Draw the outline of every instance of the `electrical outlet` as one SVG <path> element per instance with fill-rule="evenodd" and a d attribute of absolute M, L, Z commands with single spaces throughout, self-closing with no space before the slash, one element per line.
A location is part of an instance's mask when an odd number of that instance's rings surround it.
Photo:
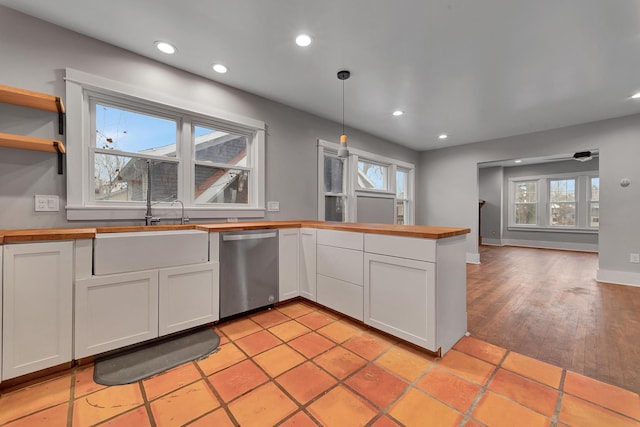
<path fill-rule="evenodd" d="M 59 211 L 59 197 L 56 195 L 35 195 L 35 211 L 43 211 L 54 212 Z"/>
<path fill-rule="evenodd" d="M 630 262 L 633 263 L 640 263 L 640 254 L 638 253 L 630 253 Z"/>
<path fill-rule="evenodd" d="M 236 222 L 236 223 L 238 222 L 238 218 L 227 218 L 227 222 Z"/>
<path fill-rule="evenodd" d="M 279 202 L 277 201 L 268 201 L 267 204 L 267 211 L 274 212 L 279 212 Z"/>

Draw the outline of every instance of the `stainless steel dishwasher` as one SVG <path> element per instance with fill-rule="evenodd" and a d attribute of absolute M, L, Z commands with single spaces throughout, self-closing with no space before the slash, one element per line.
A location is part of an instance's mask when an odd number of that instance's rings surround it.
<path fill-rule="evenodd" d="M 278 230 L 254 230 L 222 232 L 220 242 L 220 317 L 223 318 L 272 304 L 278 301 Z"/>

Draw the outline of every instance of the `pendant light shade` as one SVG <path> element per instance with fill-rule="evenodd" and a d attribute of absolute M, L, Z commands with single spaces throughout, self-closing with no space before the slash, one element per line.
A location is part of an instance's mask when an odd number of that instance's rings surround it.
<path fill-rule="evenodd" d="M 338 150 L 338 157 L 345 158 L 349 156 L 349 152 L 347 146 L 347 137 L 344 130 L 344 81 L 350 77 L 350 71 L 346 70 L 342 70 L 337 73 L 338 79 L 342 81 L 342 134 L 340 137 L 340 146 Z"/>

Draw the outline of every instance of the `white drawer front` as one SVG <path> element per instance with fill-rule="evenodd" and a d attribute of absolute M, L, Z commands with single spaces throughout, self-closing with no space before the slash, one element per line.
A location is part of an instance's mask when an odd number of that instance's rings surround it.
<path fill-rule="evenodd" d="M 319 244 L 333 246 L 350 249 L 358 250 L 362 251 L 364 246 L 363 240 L 363 233 L 339 231 L 337 230 L 332 230 L 318 229 L 317 234 L 317 243 Z"/>
<path fill-rule="evenodd" d="M 435 262 L 436 258 L 436 240 L 420 238 L 374 234 L 365 234 L 365 252 L 386 255 L 422 261 Z"/>
<path fill-rule="evenodd" d="M 363 321 L 363 288 L 355 285 L 351 283 L 339 280 L 319 274 L 317 277 L 317 302 L 323 305 L 361 321 Z"/>
<path fill-rule="evenodd" d="M 364 265 L 363 256 L 363 252 L 354 250 L 322 245 L 317 245 L 317 273 L 337 279 L 353 283 L 359 286 L 363 286 L 363 271 Z"/>

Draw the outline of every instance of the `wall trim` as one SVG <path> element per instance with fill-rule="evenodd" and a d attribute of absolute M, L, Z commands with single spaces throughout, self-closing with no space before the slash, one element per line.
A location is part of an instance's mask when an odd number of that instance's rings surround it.
<path fill-rule="evenodd" d="M 591 252 L 598 253 L 599 251 L 598 244 L 584 243 L 560 242 L 512 239 L 503 239 L 503 245 L 510 246 L 516 246 L 546 249 L 566 250 L 571 251 Z"/>
<path fill-rule="evenodd" d="M 612 270 L 608 270 L 598 269 L 596 276 L 596 280 L 599 282 L 611 283 L 612 284 L 640 287 L 640 273 Z"/>
<path fill-rule="evenodd" d="M 480 264 L 480 254 L 478 253 L 473 253 L 467 252 L 466 255 L 466 263 L 473 264 Z"/>
<path fill-rule="evenodd" d="M 502 240 L 500 239 L 494 239 L 482 238 L 482 245 L 497 246 L 502 246 L 504 245 Z"/>

